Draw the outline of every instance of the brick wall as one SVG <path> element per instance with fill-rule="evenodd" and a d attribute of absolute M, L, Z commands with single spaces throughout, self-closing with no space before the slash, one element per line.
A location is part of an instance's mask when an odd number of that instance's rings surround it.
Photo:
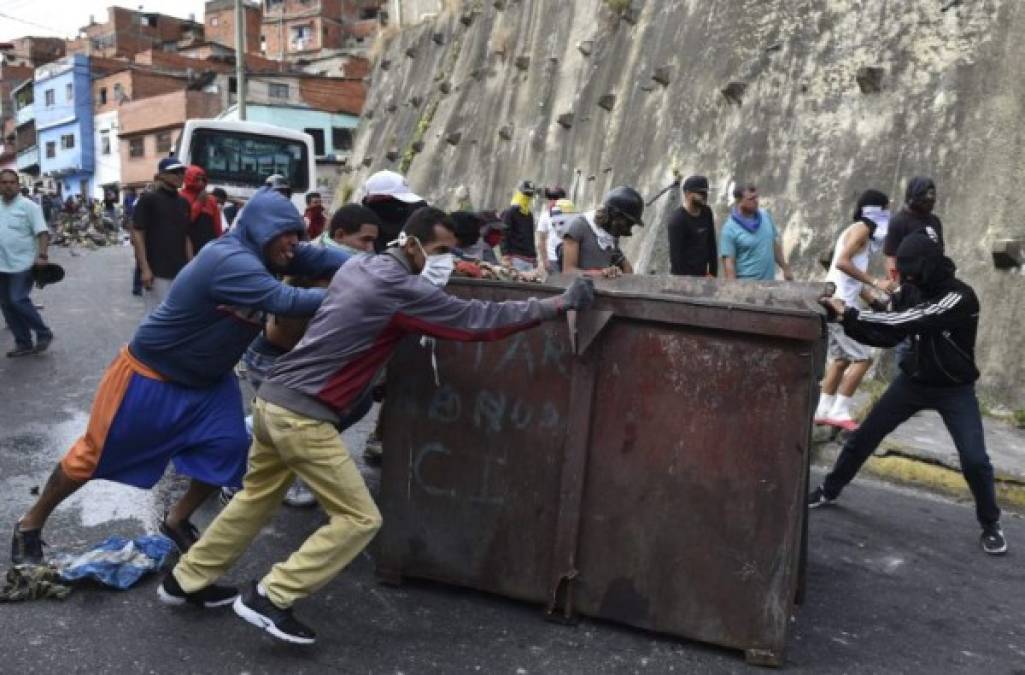
<path fill-rule="evenodd" d="M 207 2 L 204 24 L 205 38 L 210 41 L 235 48 L 235 16 L 234 7 L 224 3 Z M 245 41 L 246 53 L 258 54 L 260 50 L 260 40 L 262 16 L 261 6 L 245 5 L 243 10 L 245 23 Z"/>
<path fill-rule="evenodd" d="M 127 104 L 121 104 L 116 95 L 118 84 L 126 99 L 130 102 L 184 89 L 186 85 L 186 79 L 129 69 L 93 80 L 93 91 L 94 113 L 101 113 L 118 109 Z M 105 97 L 106 103 L 101 102 Z"/>

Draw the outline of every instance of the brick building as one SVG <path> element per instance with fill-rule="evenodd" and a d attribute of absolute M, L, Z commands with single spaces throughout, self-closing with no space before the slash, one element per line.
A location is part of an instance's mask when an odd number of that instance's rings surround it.
<path fill-rule="evenodd" d="M 113 58 L 125 58 L 150 48 L 171 48 L 203 39 L 203 25 L 192 19 L 183 19 L 163 14 L 137 11 L 120 7 L 113 6 L 108 8 L 108 20 L 104 23 L 97 23 L 91 20 L 90 24 L 80 29 L 78 38 L 67 41 L 67 52 L 80 53 Z"/>
<path fill-rule="evenodd" d="M 262 39 L 263 52 L 270 59 L 291 60 L 297 57 L 315 55 L 325 50 L 335 50 L 360 44 L 376 33 L 382 18 L 382 7 L 386 4 L 385 0 L 263 0 Z"/>
<path fill-rule="evenodd" d="M 208 0 L 205 5 L 204 18 L 205 39 L 234 49 L 236 32 L 235 17 L 235 5 L 234 0 Z M 245 31 L 245 52 L 251 54 L 259 54 L 261 45 L 260 38 L 261 33 L 262 5 L 259 1 L 245 0 L 243 4 L 243 8 Z"/>
<path fill-rule="evenodd" d="M 125 187 L 142 187 L 152 180 L 158 160 L 172 152 L 187 118 L 215 118 L 222 110 L 221 97 L 207 92 L 182 89 L 170 93 L 133 101 L 122 106 L 119 111 L 119 147 L 121 159 L 121 185 Z"/>
<path fill-rule="evenodd" d="M 4 63 L 13 66 L 36 67 L 41 66 L 61 58 L 65 55 L 65 41 L 60 38 L 27 36 L 11 40 L 4 44 L 0 51 L 2 51 Z"/>

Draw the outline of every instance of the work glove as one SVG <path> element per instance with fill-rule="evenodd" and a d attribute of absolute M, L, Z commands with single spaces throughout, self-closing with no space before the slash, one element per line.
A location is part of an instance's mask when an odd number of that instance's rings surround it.
<path fill-rule="evenodd" d="M 588 277 L 581 276 L 574 279 L 570 285 L 560 297 L 561 303 L 561 307 L 564 311 L 575 310 L 586 310 L 593 304 L 594 298 L 594 285 L 593 280 Z"/>

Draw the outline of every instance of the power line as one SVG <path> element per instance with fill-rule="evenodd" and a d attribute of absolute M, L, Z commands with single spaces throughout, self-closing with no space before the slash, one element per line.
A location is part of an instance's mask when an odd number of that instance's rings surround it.
<path fill-rule="evenodd" d="M 0 17 L 8 19 L 26 25 L 45 30 L 49 33 L 57 34 L 59 37 L 59 33 L 50 27 L 28 20 L 19 18 L 2 12 L 0 12 Z"/>

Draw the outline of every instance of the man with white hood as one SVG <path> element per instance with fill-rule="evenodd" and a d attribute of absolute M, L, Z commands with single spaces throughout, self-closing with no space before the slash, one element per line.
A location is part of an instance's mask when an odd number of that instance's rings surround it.
<path fill-rule="evenodd" d="M 888 195 L 870 188 L 862 194 L 857 203 L 852 224 L 845 228 L 838 238 L 827 277 L 836 287 L 833 297 L 844 301 L 846 306 L 855 308 L 864 304 L 874 307 L 883 302 L 876 293 L 887 294 L 893 290 L 894 282 L 871 277 L 867 272 L 871 258 L 880 251 L 886 238 L 890 216 Z M 828 350 L 830 361 L 823 381 L 821 394 L 815 416 L 815 423 L 839 427 L 851 431 L 858 427 L 851 413 L 852 397 L 872 364 L 871 348 L 848 337 L 840 323 L 830 323 Z"/>

